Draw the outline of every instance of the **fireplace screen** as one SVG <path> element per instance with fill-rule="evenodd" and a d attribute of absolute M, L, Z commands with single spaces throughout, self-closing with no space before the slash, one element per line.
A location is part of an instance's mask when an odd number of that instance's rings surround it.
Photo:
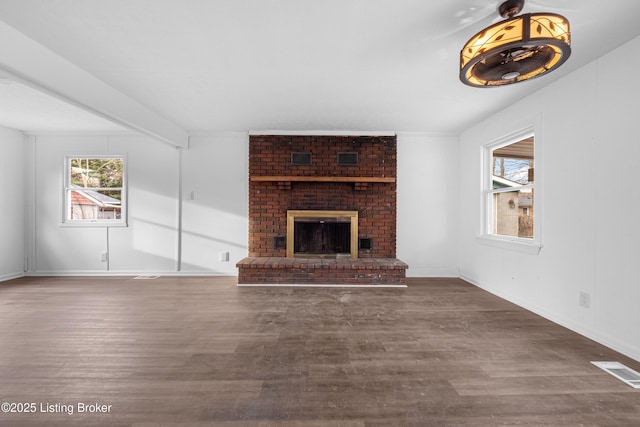
<path fill-rule="evenodd" d="M 335 219 L 306 218 L 294 221 L 294 254 L 312 254 L 325 255 L 332 254 L 339 255 L 343 254 L 350 255 L 350 222 L 348 218 L 346 222 Z"/>
<path fill-rule="evenodd" d="M 288 211 L 287 244 L 287 257 L 348 257 L 357 258 L 357 212 L 351 211 Z"/>

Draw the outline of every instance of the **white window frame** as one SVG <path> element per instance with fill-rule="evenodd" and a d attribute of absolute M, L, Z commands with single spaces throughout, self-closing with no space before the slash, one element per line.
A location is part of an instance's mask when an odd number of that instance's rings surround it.
<path fill-rule="evenodd" d="M 63 189 L 62 225 L 76 227 L 127 227 L 128 203 L 128 195 L 127 186 L 128 181 L 127 160 L 126 154 L 73 154 L 66 155 L 64 160 Z M 123 164 L 123 178 L 122 187 L 119 188 L 121 192 L 120 218 L 116 219 L 71 219 L 69 214 L 71 207 L 71 192 L 78 189 L 71 185 L 70 163 L 72 159 L 111 159 L 109 158 L 121 159 Z M 111 188 L 92 188 L 92 190 L 108 190 Z"/>
<path fill-rule="evenodd" d="M 481 222 L 481 231 L 478 237 L 480 243 L 495 247 L 531 254 L 538 254 L 542 247 L 542 234 L 543 200 L 542 184 L 543 180 L 541 163 L 542 155 L 542 139 L 541 134 L 538 130 L 539 126 L 531 125 L 496 139 L 482 147 L 482 168 L 481 177 L 482 181 Z M 499 235 L 495 233 L 494 226 L 493 198 L 496 193 L 513 191 L 513 189 L 493 189 L 493 178 L 492 167 L 493 151 L 502 147 L 518 142 L 534 135 L 534 156 L 535 182 L 517 187 L 519 189 L 535 189 L 534 202 L 534 221 L 533 238 Z"/>

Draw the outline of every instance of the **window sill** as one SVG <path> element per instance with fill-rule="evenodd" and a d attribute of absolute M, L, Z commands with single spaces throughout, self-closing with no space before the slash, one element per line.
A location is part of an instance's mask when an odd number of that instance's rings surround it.
<path fill-rule="evenodd" d="M 543 246 L 541 243 L 534 241 L 529 241 L 522 239 L 512 239 L 495 236 L 485 235 L 476 236 L 476 240 L 481 244 L 497 248 L 509 250 L 532 255 L 538 255 Z"/>
<path fill-rule="evenodd" d="M 111 223 L 95 221 L 89 221 L 83 222 L 79 221 L 77 222 L 65 222 L 61 223 L 61 227 L 68 228 L 92 228 L 90 227 L 97 228 L 121 228 L 128 227 L 128 223 L 120 222 Z"/>

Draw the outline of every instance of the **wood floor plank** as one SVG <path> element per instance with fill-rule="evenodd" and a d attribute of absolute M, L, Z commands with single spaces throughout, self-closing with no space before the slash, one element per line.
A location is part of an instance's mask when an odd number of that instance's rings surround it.
<path fill-rule="evenodd" d="M 234 278 L 198 277 L 163 277 L 153 280 L 136 280 L 130 277 L 29 277 L 0 283 L 0 402 L 37 404 L 36 413 L 0 412 L 0 426 L 174 426 L 273 427 L 488 426 L 505 425 L 550 426 L 634 426 L 640 425 L 640 393 L 590 364 L 591 360 L 617 360 L 638 371 L 639 363 L 457 279 L 408 279 L 408 288 L 349 288 L 237 287 Z M 78 412 L 79 404 L 111 405 L 107 412 Z M 40 406 L 75 410 L 40 411 Z"/>

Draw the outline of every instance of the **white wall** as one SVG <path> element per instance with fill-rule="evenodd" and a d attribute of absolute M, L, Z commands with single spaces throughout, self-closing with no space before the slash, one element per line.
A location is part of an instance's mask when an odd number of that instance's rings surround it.
<path fill-rule="evenodd" d="M 637 224 L 640 193 L 633 188 L 638 178 L 638 160 L 640 156 L 637 127 L 640 87 L 629 82 L 639 66 L 640 37 L 617 49 L 468 130 L 461 136 L 460 151 L 460 219 L 460 270 L 462 277 L 492 292 L 640 360 L 640 311 L 637 307 L 640 297 L 640 288 L 634 267 L 640 257 L 640 228 Z M 543 156 L 535 160 L 537 186 L 536 221 L 542 221 L 542 251 L 537 255 L 482 245 L 476 238 L 480 230 L 480 158 L 482 145 L 533 122 L 542 123 L 535 141 L 543 144 Z M 591 305 L 588 309 L 579 305 L 580 292 L 590 293 Z"/>
<path fill-rule="evenodd" d="M 34 178 L 30 199 L 34 205 L 29 230 L 29 272 L 35 274 L 178 274 L 236 275 L 235 262 L 247 255 L 247 172 L 248 138 L 246 132 L 218 136 L 193 138 L 191 149 L 179 149 L 143 136 L 33 136 L 28 143 L 32 154 L 29 166 Z M 128 227 L 71 227 L 62 225 L 62 190 L 64 157 L 72 154 L 125 154 L 127 158 L 128 188 Z M 230 261 L 220 261 L 220 252 L 230 252 Z M 108 252 L 108 262 L 101 261 L 102 252 Z"/>
<path fill-rule="evenodd" d="M 458 138 L 410 133 L 398 133 L 397 232 L 397 257 L 409 265 L 407 277 L 458 277 L 457 259 L 458 197 Z"/>
<path fill-rule="evenodd" d="M 178 178 L 179 157 L 176 149 L 145 137 L 125 136 L 114 137 L 102 136 L 85 137 L 75 136 L 39 136 L 31 139 L 33 158 L 32 168 L 35 183 L 31 197 L 33 201 L 33 222 L 30 232 L 30 271 L 40 274 L 82 274 L 106 272 L 138 273 L 175 271 L 176 267 L 178 216 Z M 63 168 L 65 156 L 75 154 L 125 154 L 127 159 L 129 200 L 128 227 L 71 227 L 62 225 L 63 207 Z M 102 252 L 108 252 L 108 262 L 101 261 Z"/>
<path fill-rule="evenodd" d="M 199 273 L 204 272 L 233 276 L 237 275 L 236 262 L 247 256 L 248 250 L 248 133 L 229 133 L 210 136 L 190 137 L 190 150 L 183 150 L 182 156 L 183 172 L 183 197 L 182 270 L 187 273 Z M 220 261 L 220 252 L 229 252 L 229 262 Z"/>
<path fill-rule="evenodd" d="M 25 152 L 24 147 L 25 138 L 20 132 L 0 127 L 0 237 L 0 281 L 23 276 L 24 272 L 25 239 L 24 235 L 25 199 L 24 195 L 26 188 L 25 181 L 27 177 L 24 167 Z"/>
<path fill-rule="evenodd" d="M 235 263 L 247 255 L 248 225 L 248 133 L 238 132 L 191 137 L 188 149 L 179 150 L 146 137 L 128 136 L 37 136 L 30 139 L 30 169 L 34 177 L 30 199 L 33 205 L 29 230 L 29 271 L 33 274 L 180 274 L 237 275 Z M 398 224 L 397 247 L 398 257 L 409 264 L 408 275 L 414 277 L 441 276 L 457 276 L 457 242 L 455 238 L 457 227 L 458 149 L 457 138 L 405 133 L 398 134 Z M 73 154 L 127 154 L 129 183 L 129 227 L 87 228 L 62 226 L 62 190 L 64 157 Z M 229 251 L 229 261 L 222 261 L 220 255 Z M 108 252 L 108 262 L 101 262 L 102 252 Z"/>

